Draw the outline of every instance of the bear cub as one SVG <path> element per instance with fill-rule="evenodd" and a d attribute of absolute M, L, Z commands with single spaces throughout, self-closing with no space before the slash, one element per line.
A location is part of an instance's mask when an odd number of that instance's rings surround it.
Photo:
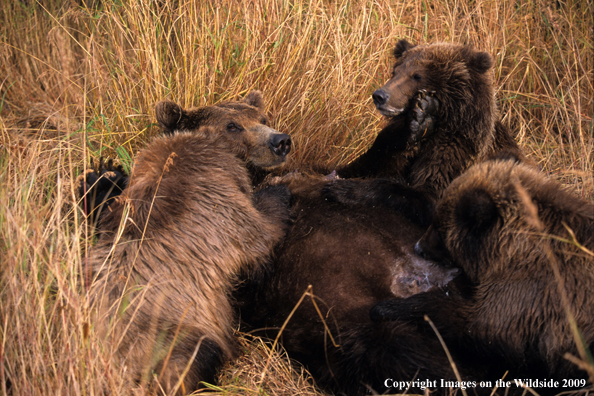
<path fill-rule="evenodd" d="M 437 200 L 452 181 L 469 167 L 504 149 L 522 156 L 521 152 L 510 133 L 501 123 L 495 97 L 492 72 L 493 59 L 489 54 L 464 45 L 441 43 L 414 46 L 405 40 L 400 40 L 393 51 L 396 59 L 391 79 L 372 95 L 377 110 L 390 120 L 388 126 L 382 130 L 369 150 L 346 167 L 337 171 L 342 178 L 363 177 L 370 180 L 337 180 L 325 189 L 325 197 L 349 205 L 385 206 L 404 212 L 411 220 L 428 227 Z"/>
<path fill-rule="evenodd" d="M 431 226 L 415 246 L 416 253 L 445 267 L 458 267 L 463 273 L 467 283 L 463 288 L 436 289 L 404 299 L 393 299 L 376 305 L 371 312 L 372 319 L 414 323 L 429 334 L 433 333 L 424 322 L 423 316 L 428 315 L 439 329 L 448 346 L 453 347 L 459 362 L 481 366 L 490 379 L 501 378 L 506 371 L 510 371 L 508 378 L 548 378 L 560 381 L 564 379 L 587 378 L 586 373 L 564 357 L 567 352 L 583 359 L 594 351 L 594 298 L 591 291 L 594 286 L 594 205 L 580 198 L 533 168 L 511 160 L 493 160 L 474 166 L 452 183 L 439 203 Z M 469 356 L 476 356 L 478 361 L 469 361 Z M 575 321 L 576 328 L 572 328 L 571 321 Z"/>
<path fill-rule="evenodd" d="M 170 135 L 177 131 L 192 131 L 207 126 L 228 137 L 230 144 L 235 145 L 237 150 L 259 150 L 260 152 L 245 156 L 246 163 L 253 185 L 257 185 L 268 171 L 278 167 L 285 162 L 292 145 L 290 136 L 280 133 L 269 134 L 266 130 L 269 118 L 263 113 L 264 105 L 261 91 L 252 91 L 241 101 L 228 101 L 209 106 L 186 110 L 172 102 L 164 101 L 158 105 L 157 111 L 160 115 L 158 122 L 163 134 Z M 105 163 L 102 159 L 98 165 L 91 164 L 90 168 L 77 179 L 78 191 L 84 213 L 93 224 L 98 224 L 104 209 L 110 205 L 114 198 L 121 194 L 128 184 L 129 178 L 122 166 L 114 166 L 111 159 Z M 246 127 L 254 128 L 253 132 L 249 134 L 243 133 Z M 264 128 L 261 134 L 257 129 Z"/>
<path fill-rule="evenodd" d="M 143 384 L 161 387 L 168 392 L 190 392 L 198 388 L 200 381 L 213 382 L 216 370 L 225 361 L 235 356 L 239 350 L 232 332 L 237 323 L 230 296 L 240 276 L 255 270 L 269 259 L 273 248 L 284 236 L 289 213 L 290 192 L 284 186 L 271 187 L 254 194 L 247 165 L 267 169 L 282 165 L 290 148 L 290 137 L 266 126 L 261 93 L 255 90 L 243 100 L 204 108 L 185 110 L 172 102 L 162 102 L 156 105 L 156 117 L 167 135 L 157 138 L 138 154 L 127 188 L 110 205 L 101 220 L 98 243 L 91 251 L 89 260 L 94 280 L 91 286 L 92 301 L 96 310 L 98 331 L 110 340 L 113 349 L 130 371 L 132 379 Z"/>

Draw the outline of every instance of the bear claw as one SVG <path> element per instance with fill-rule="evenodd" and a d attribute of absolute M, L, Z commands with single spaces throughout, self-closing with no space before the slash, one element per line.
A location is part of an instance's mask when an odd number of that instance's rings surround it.
<path fill-rule="evenodd" d="M 434 132 L 436 124 L 437 113 L 439 109 L 439 101 L 434 97 L 435 91 L 420 90 L 415 96 L 410 116 L 411 142 L 417 142 L 430 135 Z"/>
<path fill-rule="evenodd" d="M 97 214 L 96 212 L 104 203 L 108 205 L 114 198 L 122 193 L 128 182 L 128 176 L 122 165 L 114 166 L 113 159 L 109 159 L 106 163 L 102 157 L 97 164 L 91 160 L 90 167 L 85 173 L 80 175 L 77 179 L 78 196 L 81 201 L 81 205 L 86 216 L 90 217 L 93 223 Z"/>

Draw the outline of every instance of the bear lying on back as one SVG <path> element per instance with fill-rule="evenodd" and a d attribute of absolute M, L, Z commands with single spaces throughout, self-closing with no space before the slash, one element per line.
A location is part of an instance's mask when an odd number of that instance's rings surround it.
<path fill-rule="evenodd" d="M 109 336 L 114 350 L 128 368 L 133 380 L 148 383 L 154 377 L 167 392 L 178 389 L 185 394 L 197 388 L 200 381 L 213 382 L 216 369 L 238 351 L 233 331 L 236 321 L 229 296 L 240 274 L 254 270 L 268 259 L 275 244 L 283 237 L 290 195 L 286 187 L 271 187 L 253 195 L 246 162 L 262 168 L 274 167 L 284 162 L 288 149 L 278 149 L 278 142 L 289 138 L 262 124 L 262 101 L 260 92 L 253 92 L 243 101 L 220 105 L 206 113 L 210 117 L 225 117 L 228 123 L 222 131 L 201 124 L 206 121 L 197 119 L 204 109 L 186 110 L 171 102 L 160 102 L 156 108 L 158 122 L 171 134 L 156 139 L 137 156 L 128 187 L 110 206 L 101 223 L 98 244 L 91 250 L 90 263 L 95 280 L 91 290 L 98 317 L 97 325 L 101 333 Z"/>
<path fill-rule="evenodd" d="M 422 316 L 427 315 L 436 323 L 448 346 L 453 347 L 459 362 L 483 366 L 493 379 L 501 378 L 508 369 L 508 378 L 548 378 L 556 380 L 586 378 L 586 373 L 563 356 L 567 353 L 584 358 L 584 351 L 576 346 L 577 338 L 569 323 L 572 316 L 590 353 L 594 345 L 594 254 L 594 205 L 577 197 L 538 171 L 513 161 L 496 160 L 474 166 L 450 185 L 438 206 L 432 225 L 415 246 L 416 252 L 447 267 L 456 266 L 462 270 L 468 282 L 466 290 L 458 289 L 435 290 L 405 299 L 396 299 L 378 304 L 372 311 L 372 317 L 377 320 L 393 319 L 415 324 L 432 335 Z M 468 361 L 470 356 L 476 356 L 477 362 Z"/>

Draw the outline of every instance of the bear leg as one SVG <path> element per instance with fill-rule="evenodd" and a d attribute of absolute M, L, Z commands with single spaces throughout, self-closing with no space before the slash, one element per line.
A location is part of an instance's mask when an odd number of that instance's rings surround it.
<path fill-rule="evenodd" d="M 394 179 L 379 179 L 361 180 L 339 179 L 327 184 L 322 190 L 322 195 L 326 200 L 349 206 L 354 206 L 361 205 L 369 207 L 382 207 L 398 211 L 410 220 L 420 225 L 425 226 L 429 225 L 433 216 L 434 206 L 433 201 L 425 194 L 409 187 Z"/>

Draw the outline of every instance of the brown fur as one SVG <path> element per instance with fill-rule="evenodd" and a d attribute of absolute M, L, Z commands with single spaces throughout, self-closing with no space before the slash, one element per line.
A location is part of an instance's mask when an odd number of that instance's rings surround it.
<path fill-rule="evenodd" d="M 447 283 L 457 272 L 436 267 L 427 261 L 414 255 L 413 246 L 424 230 L 408 220 L 400 213 L 379 208 L 353 209 L 340 204 L 325 201 L 318 195 L 311 193 L 315 186 L 306 185 L 302 179 L 292 191 L 295 202 L 292 211 L 294 223 L 278 251 L 273 271 L 260 281 L 260 288 L 257 299 L 243 309 L 242 319 L 256 328 L 266 328 L 266 334 L 273 339 L 310 284 L 318 308 L 306 297 L 283 330 L 282 341 L 290 356 L 306 365 L 320 386 L 328 390 L 354 395 L 367 393 L 368 387 L 379 390 L 387 376 L 399 375 L 399 379 L 426 378 L 426 373 L 440 371 L 442 379 L 452 376 L 445 355 L 433 352 L 437 346 L 415 337 L 406 326 L 394 328 L 393 324 L 376 326 L 369 321 L 369 310 L 378 302 L 395 296 L 404 297 Z M 331 335 L 339 346 L 332 345 Z M 254 294 L 251 289 L 244 294 Z"/>
<path fill-rule="evenodd" d="M 566 352 L 579 356 L 554 269 L 558 268 L 563 289 L 568 299 L 568 307 L 590 351 L 594 345 L 594 298 L 591 292 L 594 286 L 594 205 L 581 199 L 534 169 L 513 161 L 497 160 L 474 166 L 452 183 L 439 203 L 432 226 L 420 240 L 415 248 L 418 253 L 446 265 L 454 265 L 463 271 L 469 285 L 466 293 L 455 289 L 445 292 L 436 290 L 406 299 L 384 302 L 375 307 L 372 313 L 376 319 L 404 319 L 423 327 L 421 316 L 428 314 L 440 329 L 448 344 L 456 350 L 459 359 L 464 363 L 472 355 L 495 378 L 500 378 L 506 370 L 511 371 L 507 378 L 550 378 L 555 379 L 586 378 L 586 373 L 564 358 Z M 572 242 L 572 233 L 582 249 Z"/>
<path fill-rule="evenodd" d="M 129 185 L 110 207 L 102 222 L 99 241 L 92 251 L 90 262 L 95 277 L 92 293 L 98 314 L 98 326 L 104 334 L 109 333 L 113 348 L 128 368 L 132 379 L 145 382 L 154 375 L 166 391 L 171 391 L 188 366 L 180 391 L 188 392 L 197 388 L 200 381 L 213 381 L 217 366 L 237 353 L 233 332 L 236 321 L 229 296 L 240 274 L 255 269 L 269 258 L 273 247 L 284 234 L 284 223 L 288 216 L 288 190 L 280 188 L 271 188 L 253 196 L 246 161 L 265 167 L 278 165 L 286 153 L 278 155 L 266 153 L 260 146 L 272 151 L 266 139 L 281 134 L 261 124 L 261 111 L 247 102 L 227 106 L 228 114 L 241 129 L 222 133 L 208 126 L 195 129 L 197 117 L 207 114 L 213 117 L 221 116 L 220 109 L 183 110 L 171 102 L 161 102 L 157 107 L 157 118 L 164 128 L 170 128 L 170 135 L 156 139 L 137 156 Z"/>
<path fill-rule="evenodd" d="M 173 102 L 165 101 L 158 103 L 156 109 L 158 122 L 164 134 L 173 134 L 176 130 L 189 131 L 197 130 L 201 127 L 210 127 L 219 134 L 227 136 L 228 142 L 242 159 L 246 161 L 253 184 L 257 184 L 268 171 L 284 163 L 291 148 L 291 140 L 288 135 L 279 133 L 268 127 L 268 119 L 264 113 L 264 102 L 260 91 L 253 91 L 240 101 L 221 102 L 215 105 L 185 110 Z M 119 195 L 128 183 L 128 176 L 121 167 L 114 167 L 110 159 L 105 165 L 102 160 L 96 167 L 91 164 L 91 169 L 77 178 L 78 191 L 82 208 L 93 224 L 100 220 L 104 207 L 109 206 L 115 197 Z"/>
<path fill-rule="evenodd" d="M 463 173 L 468 167 L 485 159 L 503 149 L 514 152 L 521 158 L 521 152 L 509 132 L 499 121 L 500 116 L 495 100 L 491 67 L 493 62 L 489 54 L 477 51 L 468 46 L 444 43 L 414 46 L 402 39 L 397 44 L 395 51 L 396 60 L 392 78 L 373 94 L 378 111 L 390 118 L 390 123 L 379 135 L 370 150 L 337 173 L 342 177 L 363 177 L 373 179 L 368 181 L 337 181 L 328 189 L 327 198 L 351 205 L 362 204 L 387 206 L 406 212 L 411 219 L 425 225 L 429 223 L 434 204 L 453 179 Z"/>
<path fill-rule="evenodd" d="M 267 126 L 268 118 L 262 113 L 263 107 L 263 100 L 258 91 L 253 91 L 240 102 L 225 102 L 212 106 L 188 110 L 184 110 L 172 102 L 165 101 L 158 104 L 156 110 L 159 123 L 164 133 L 171 133 L 174 128 L 181 130 L 193 130 L 200 126 L 207 126 L 226 135 L 236 151 L 242 158 L 246 159 L 248 164 L 257 168 L 272 169 L 284 163 L 291 146 L 291 141 L 288 135 L 280 134 L 271 128 Z M 277 137 L 275 149 L 279 152 L 274 152 L 271 147 L 273 137 Z M 241 133 L 245 130 L 249 133 Z"/>
<path fill-rule="evenodd" d="M 304 301 L 283 332 L 283 342 L 292 357 L 306 364 L 320 385 L 334 391 L 354 395 L 383 390 L 385 378 L 411 379 L 417 374 L 419 379 L 453 378 L 447 361 L 433 341 L 410 333 L 406 324 L 385 324 L 375 327 L 368 317 L 371 307 L 385 298 L 410 296 L 448 283 L 455 274 L 455 270 L 437 267 L 415 256 L 412 247 L 430 221 L 434 202 L 451 181 L 476 161 L 503 147 L 517 152 L 517 146 L 507 131 L 496 122 L 499 118 L 492 84 L 490 56 L 467 47 L 449 44 L 438 44 L 415 47 L 401 40 L 397 45 L 394 75 L 384 88 L 399 100 L 400 114 L 386 113 L 390 121 L 367 152 L 347 166 L 336 170 L 341 178 L 333 181 L 296 175 L 286 176 L 283 180 L 291 189 L 296 203 L 292 212 L 295 222 L 279 251 L 274 270 L 262 284 L 254 306 L 244 309 L 243 318 L 256 327 L 270 327 L 269 334 L 273 337 L 310 284 L 323 316 L 340 347 L 332 345 L 317 311 L 309 299 Z M 410 82 L 415 72 L 422 73 L 425 80 Z M 428 94 L 420 95 L 419 90 L 427 90 Z M 363 181 L 349 178 L 368 178 Z"/>

